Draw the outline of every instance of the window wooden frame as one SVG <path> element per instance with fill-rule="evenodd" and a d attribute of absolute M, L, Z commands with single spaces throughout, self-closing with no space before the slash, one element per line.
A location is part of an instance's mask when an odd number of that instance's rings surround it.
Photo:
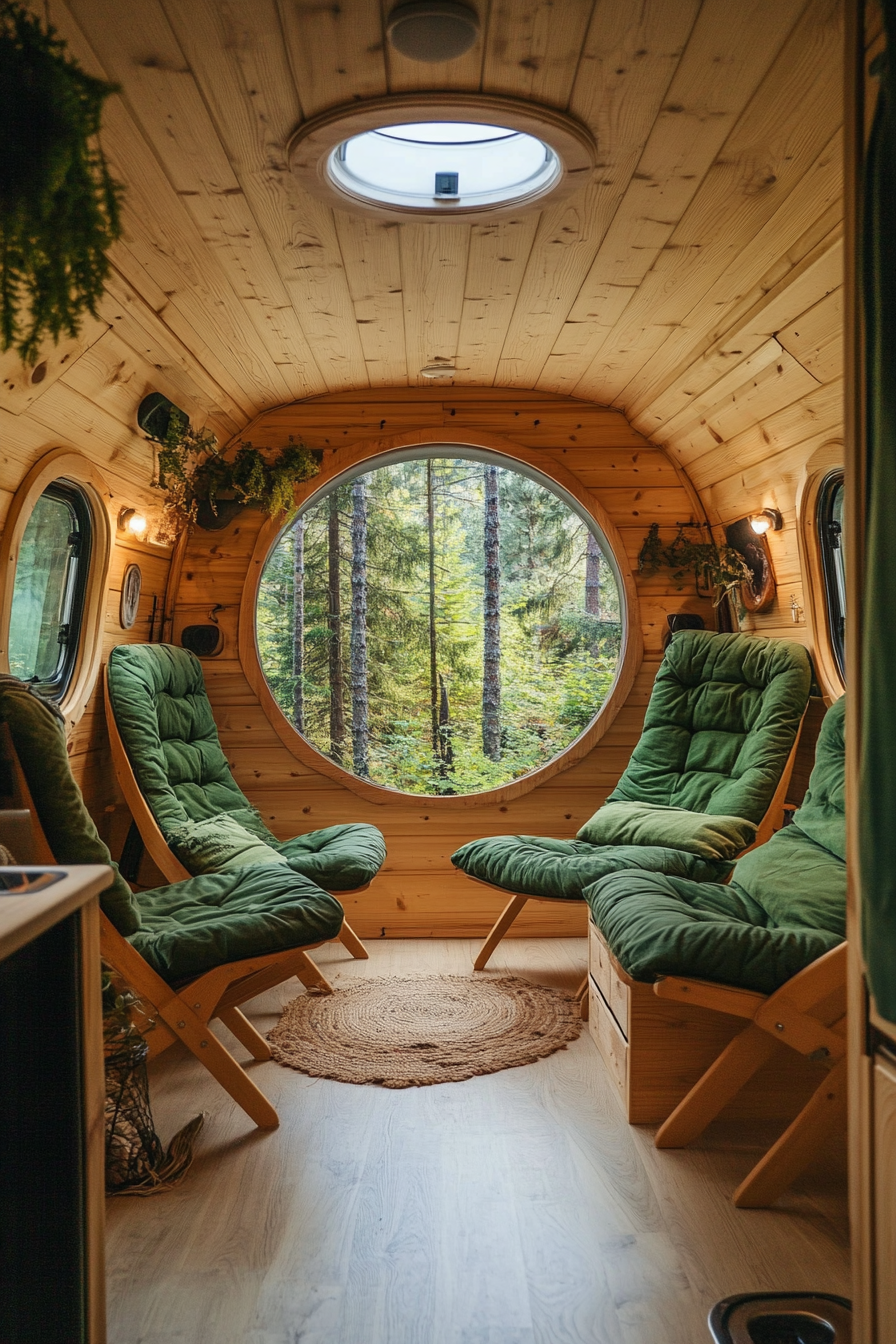
<path fill-rule="evenodd" d="M 112 493 L 98 469 L 81 453 L 59 448 L 51 451 L 34 464 L 20 485 L 11 503 L 0 547 L 0 672 L 9 672 L 8 649 L 9 629 L 16 570 L 23 536 L 35 505 L 47 488 L 56 481 L 70 482 L 83 492 L 90 514 L 92 530 L 91 549 L 80 629 L 79 645 L 72 674 L 58 705 L 69 730 L 80 720 L 95 686 L 102 656 L 105 596 L 112 551 L 113 529 L 111 514 Z"/>
<path fill-rule="evenodd" d="M 811 647 L 818 682 L 826 702 L 830 704 L 844 693 L 846 687 L 831 640 L 827 601 L 827 580 L 821 540 L 818 529 L 818 507 L 822 488 L 833 473 L 844 469 L 844 446 L 841 440 L 833 440 L 819 447 L 806 463 L 797 494 L 796 507 L 798 540 L 804 584 L 805 615 L 811 631 Z"/>

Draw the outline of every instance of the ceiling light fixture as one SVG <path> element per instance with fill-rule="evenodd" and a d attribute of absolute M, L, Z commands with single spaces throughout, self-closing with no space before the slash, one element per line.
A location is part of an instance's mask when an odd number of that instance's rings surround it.
<path fill-rule="evenodd" d="M 783 527 L 783 518 L 781 512 L 775 508 L 766 508 L 750 517 L 750 526 L 755 534 L 763 536 L 771 530 L 780 531 Z"/>
<path fill-rule="evenodd" d="M 475 43 L 479 35 L 480 26 L 478 16 L 474 10 L 456 0 L 409 0 L 394 9 L 389 16 L 386 27 L 389 41 L 400 54 L 412 60 L 432 64 L 453 60 L 465 54 Z"/>
<path fill-rule="evenodd" d="M 457 370 L 454 365 L 439 363 L 427 365 L 420 369 L 421 376 L 428 379 L 437 379 L 450 378 L 454 377 Z"/>

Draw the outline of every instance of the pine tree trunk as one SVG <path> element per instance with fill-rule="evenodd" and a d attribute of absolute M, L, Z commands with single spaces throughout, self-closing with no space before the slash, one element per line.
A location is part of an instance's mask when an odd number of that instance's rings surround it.
<path fill-rule="evenodd" d="M 294 679 L 293 702 L 293 724 L 300 733 L 304 733 L 304 623 L 305 569 L 304 554 L 305 520 L 301 515 L 293 528 L 293 571 L 294 583 L 292 659 L 292 668 Z"/>
<path fill-rule="evenodd" d="M 432 460 L 426 460 L 426 487 L 428 543 L 429 583 L 429 638 L 431 731 L 433 754 L 441 760 L 441 744 L 439 728 L 439 687 L 437 673 L 436 618 L 435 607 L 435 551 L 434 528 L 434 497 Z"/>
<path fill-rule="evenodd" d="M 328 650 L 330 693 L 329 717 L 331 758 L 341 764 L 343 760 L 345 736 L 344 679 L 341 625 L 340 560 L 340 531 L 338 505 L 338 492 L 334 489 L 329 497 L 328 538 L 328 627 L 329 633 Z"/>
<path fill-rule="evenodd" d="M 351 540 L 352 550 L 351 588 L 352 595 L 350 648 L 353 767 L 355 774 L 365 778 L 369 776 L 369 712 L 367 644 L 367 532 L 368 522 L 366 477 L 356 478 L 352 488 L 352 506 Z"/>
<path fill-rule="evenodd" d="M 585 592 L 585 611 L 599 619 L 601 614 L 600 569 L 601 554 L 598 543 L 593 535 L 589 530 L 587 538 Z"/>
<path fill-rule="evenodd" d="M 488 464 L 484 470 L 485 497 L 484 548 L 484 635 L 483 658 L 482 725 L 483 752 L 490 760 L 499 761 L 501 756 L 500 729 L 501 687 L 500 678 L 500 562 L 499 537 L 498 468 Z"/>
<path fill-rule="evenodd" d="M 600 570 L 601 553 L 596 539 L 589 530 L 587 536 L 585 592 L 585 610 L 587 614 L 599 619 L 601 615 Z M 599 644 L 596 640 L 591 646 L 591 652 L 593 656 L 597 656 L 599 649 Z"/>

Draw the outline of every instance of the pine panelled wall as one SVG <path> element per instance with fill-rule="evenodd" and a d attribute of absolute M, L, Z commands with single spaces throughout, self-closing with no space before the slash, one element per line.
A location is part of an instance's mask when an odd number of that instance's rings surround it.
<path fill-rule="evenodd" d="M 346 901 L 348 919 L 362 936 L 484 936 L 500 909 L 500 895 L 460 875 L 449 862 L 453 849 L 476 836 L 512 832 L 572 837 L 615 784 L 640 733 L 644 709 L 660 657 L 667 612 L 700 611 L 711 626 L 713 608 L 687 585 L 678 588 L 668 575 L 636 580 L 645 653 L 629 696 L 608 731 L 586 758 L 522 795 L 503 802 L 412 799 L 382 793 L 382 804 L 367 800 L 341 782 L 307 766 L 274 731 L 238 657 L 238 610 L 263 517 L 248 511 L 226 530 L 211 534 L 194 531 L 176 567 L 179 573 L 171 610 L 174 639 L 185 625 L 206 619 L 213 607 L 226 637 L 223 653 L 202 664 L 223 745 L 240 785 L 280 836 L 357 819 L 369 821 L 383 829 L 389 851 L 384 869 L 369 890 Z M 620 533 L 631 570 L 650 522 L 657 519 L 667 528 L 694 516 L 697 503 L 680 470 L 616 411 L 554 394 L 498 389 L 396 389 L 330 395 L 264 413 L 244 431 L 257 446 L 277 448 L 291 435 L 324 452 L 323 475 L 335 450 L 368 441 L 390 448 L 396 437 L 444 435 L 444 441 L 488 445 L 496 436 L 534 452 L 547 477 L 559 467 L 573 474 L 603 507 Z M 531 902 L 512 930 L 517 935 L 584 933 L 584 910 L 572 905 Z"/>
<path fill-rule="evenodd" d="M 299 0 L 128 0 L 50 0 L 49 18 L 86 70 L 120 85 L 103 112 L 103 148 L 126 187 L 124 236 L 111 250 L 112 273 L 96 319 L 25 369 L 12 353 L 0 357 L 0 523 L 31 464 L 58 446 L 84 452 L 108 480 L 110 513 L 131 505 L 158 517 L 151 448 L 135 426 L 135 409 L 147 391 L 159 390 L 226 442 L 243 433 L 278 446 L 290 431 L 323 448 L 437 428 L 502 436 L 561 464 L 599 497 L 621 533 L 632 566 L 647 526 L 706 516 L 717 526 L 771 504 L 783 511 L 785 530 L 768 535 L 779 588 L 771 610 L 745 619 L 743 628 L 820 645 L 798 534 L 797 499 L 806 497 L 807 463 L 836 461 L 842 432 L 842 2 L 834 0 L 525 0 L 478 0 L 481 37 L 463 58 L 433 67 L 404 59 L 385 40 L 386 6 L 355 0 L 325 7 Z M 582 120 L 599 146 L 596 172 L 571 197 L 484 223 L 396 223 L 334 207 L 308 194 L 288 170 L 285 144 L 307 118 L 354 100 L 427 89 L 481 91 L 538 102 Z M 167 633 L 221 601 L 226 652 L 205 666 L 239 780 L 285 833 L 352 814 L 383 823 L 388 812 L 296 762 L 253 700 L 236 655 L 237 607 L 252 548 L 248 514 L 235 531 L 193 535 L 171 594 Z M 646 658 L 629 700 L 591 757 L 500 809 L 472 808 L 469 834 L 520 829 L 570 835 L 616 781 L 638 732 L 668 613 L 687 599 L 660 576 L 638 583 Z M 460 817 L 413 806 L 390 836 L 389 869 L 351 915 L 366 932 L 447 928 L 483 930 L 494 907 L 446 867 Z M 107 599 L 106 645 L 147 637 L 163 600 L 171 550 L 117 536 Z M 94 814 L 118 847 L 129 820 L 117 797 L 96 694 L 72 734 L 72 760 Z M 117 586 L 131 552 L 144 569 L 138 625 L 120 630 Z M 453 383 L 433 391 L 419 371 L 437 358 L 455 366 Z M 518 923 L 520 933 L 545 925 L 544 907 Z M 551 927 L 572 927 L 561 909 Z"/>

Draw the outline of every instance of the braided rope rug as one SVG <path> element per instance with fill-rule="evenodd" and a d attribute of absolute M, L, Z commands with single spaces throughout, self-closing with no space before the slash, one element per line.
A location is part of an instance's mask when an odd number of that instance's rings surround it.
<path fill-rule="evenodd" d="M 310 1075 L 354 1083 L 400 1088 L 461 1080 L 531 1063 L 563 1048 L 580 1034 L 583 1025 L 578 1002 L 571 995 L 515 977 L 472 979 L 460 975 L 369 978 L 327 996 L 303 995 L 287 1004 L 279 1022 L 269 1035 L 275 1061 Z"/>

